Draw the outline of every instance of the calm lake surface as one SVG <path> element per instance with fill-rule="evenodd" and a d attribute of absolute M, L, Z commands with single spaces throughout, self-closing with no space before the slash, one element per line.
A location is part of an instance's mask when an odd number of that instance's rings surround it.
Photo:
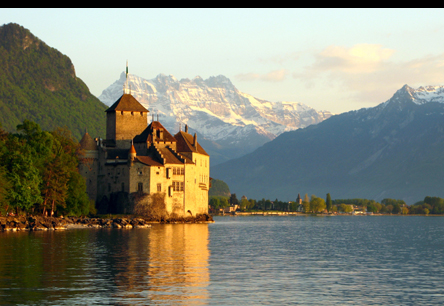
<path fill-rule="evenodd" d="M 444 303 L 444 217 L 353 216 L 315 217 L 287 216 L 250 216 L 246 217 L 215 217 L 215 224 L 192 224 L 154 225 L 148 229 L 73 229 L 65 231 L 0 233 L 0 305 L 247 305 L 427 305 Z"/>

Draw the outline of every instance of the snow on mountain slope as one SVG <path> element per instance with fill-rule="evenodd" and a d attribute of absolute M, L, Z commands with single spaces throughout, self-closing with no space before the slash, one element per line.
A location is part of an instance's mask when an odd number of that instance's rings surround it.
<path fill-rule="evenodd" d="M 305 127 L 322 121 L 333 115 L 327 111 L 318 112 L 305 104 L 294 102 L 271 102 L 255 98 L 236 89 L 229 79 L 221 75 L 204 80 L 198 76 L 191 80 L 187 79 L 177 80 L 174 76 L 159 74 L 156 78 L 149 80 L 129 74 L 128 83 L 132 95 L 149 110 L 151 115 L 159 115 L 159 119 L 167 128 L 173 132 L 186 125 L 202 134 L 206 138 L 213 141 L 228 140 L 236 144 L 247 135 L 259 135 L 270 141 L 283 132 Z M 126 74 L 123 72 L 118 80 L 104 90 L 98 98 L 107 105 L 111 105 L 123 94 L 123 87 L 126 81 Z"/>

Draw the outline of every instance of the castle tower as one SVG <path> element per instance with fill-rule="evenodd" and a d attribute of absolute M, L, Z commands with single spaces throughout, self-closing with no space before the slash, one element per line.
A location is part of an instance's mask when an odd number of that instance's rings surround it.
<path fill-rule="evenodd" d="M 129 149 L 131 146 L 131 140 L 137 135 L 141 134 L 147 128 L 147 116 L 149 111 L 143 106 L 130 94 L 125 93 L 109 108 L 106 111 L 107 115 L 106 128 L 106 147 L 115 147 L 125 149 Z"/>

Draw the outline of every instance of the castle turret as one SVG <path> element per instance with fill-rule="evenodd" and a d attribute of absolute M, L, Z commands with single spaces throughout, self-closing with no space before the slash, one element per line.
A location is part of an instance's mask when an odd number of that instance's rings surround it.
<path fill-rule="evenodd" d="M 79 172 L 84 178 L 86 182 L 87 188 L 87 192 L 90 199 L 95 201 L 97 196 L 97 185 L 98 163 L 98 148 L 97 143 L 86 131 L 80 142 L 80 148 L 83 152 L 79 157 Z"/>
<path fill-rule="evenodd" d="M 128 156 L 129 161 L 133 162 L 135 159 L 137 155 L 136 149 L 135 148 L 133 142 L 132 142 L 130 150 Z"/>

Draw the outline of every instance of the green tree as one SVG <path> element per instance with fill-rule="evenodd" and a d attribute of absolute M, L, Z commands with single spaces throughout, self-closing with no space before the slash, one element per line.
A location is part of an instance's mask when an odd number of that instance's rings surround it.
<path fill-rule="evenodd" d="M 326 200 L 326 208 L 328 212 L 330 212 L 332 208 L 332 202 L 331 198 L 330 193 L 327 193 Z"/>
<path fill-rule="evenodd" d="M 210 197 L 209 205 L 214 209 L 219 209 L 221 204 L 219 198 L 217 197 Z"/>
<path fill-rule="evenodd" d="M 1 214 L 1 210 L 5 210 L 5 212 L 6 212 L 9 206 L 8 191 L 11 187 L 6 175 L 7 175 L 5 168 L 0 166 L 0 216 Z"/>
<path fill-rule="evenodd" d="M 264 206 L 264 210 L 271 210 L 272 208 L 272 202 L 268 199 L 266 200 L 265 201 Z"/>
<path fill-rule="evenodd" d="M 395 214 L 399 214 L 401 211 L 401 206 L 397 203 L 394 205 L 393 206 L 392 213 Z"/>
<path fill-rule="evenodd" d="M 304 211 L 305 213 L 309 213 L 311 211 L 310 208 L 310 202 L 309 198 L 307 194 L 305 194 L 304 199 L 302 202 L 302 207 L 303 205 Z"/>
<path fill-rule="evenodd" d="M 311 211 L 316 212 L 322 212 L 324 209 L 325 211 L 326 205 L 324 199 L 317 197 L 314 195 L 312 195 L 311 198 L 310 203 L 310 207 Z"/>
<path fill-rule="evenodd" d="M 345 213 L 350 213 L 354 210 L 353 209 L 351 204 L 347 204 L 343 203 L 341 204 L 340 205 L 340 210 Z"/>
<path fill-rule="evenodd" d="M 250 199 L 249 202 L 247 209 L 250 210 L 254 209 L 254 208 L 256 205 L 256 201 L 254 199 Z"/>
<path fill-rule="evenodd" d="M 289 205 L 289 210 L 292 212 L 296 212 L 299 205 L 299 204 L 294 201 L 291 201 Z"/>
<path fill-rule="evenodd" d="M 27 212 L 31 209 L 33 205 L 42 203 L 42 199 L 39 187 L 41 183 L 41 178 L 37 169 L 34 165 L 32 157 L 26 145 L 20 146 L 17 138 L 13 137 L 11 146 L 3 160 L 5 164 L 6 172 L 6 178 L 10 184 L 10 188 L 7 195 L 10 205 L 15 208 L 17 214 L 20 209 Z"/>
<path fill-rule="evenodd" d="M 66 208 L 66 200 L 68 196 L 68 191 L 74 192 L 73 190 L 68 188 L 68 182 L 73 175 L 79 171 L 77 169 L 78 161 L 76 153 L 78 147 L 78 143 L 73 138 L 67 129 L 58 128 L 51 133 L 52 138 L 53 138 L 51 150 L 44 162 L 45 166 L 42 173 L 43 185 L 41 189 L 43 198 L 43 212 L 44 214 L 46 209 L 50 209 L 52 215 L 58 207 Z M 86 185 L 81 187 L 83 194 L 86 190 Z M 74 197 L 78 193 L 74 193 L 71 197 Z M 81 198 L 79 201 L 83 201 Z M 89 201 L 87 207 L 89 207 Z"/>
<path fill-rule="evenodd" d="M 242 211 L 246 211 L 248 206 L 249 206 L 249 202 L 248 199 L 244 198 L 243 197 L 240 204 L 240 208 Z"/>
<path fill-rule="evenodd" d="M 220 200 L 220 208 L 224 208 L 230 206 L 228 199 L 225 197 L 221 197 Z"/>
<path fill-rule="evenodd" d="M 401 213 L 404 215 L 408 214 L 409 212 L 408 208 L 405 206 L 404 205 L 401 209 Z"/>
<path fill-rule="evenodd" d="M 392 213 L 394 208 L 393 205 L 389 204 L 390 205 L 386 205 L 386 208 L 387 212 L 391 214 Z"/>
<path fill-rule="evenodd" d="M 235 204 L 239 204 L 239 202 L 235 193 L 232 193 L 230 197 L 230 201 L 229 201 L 231 205 Z"/>
<path fill-rule="evenodd" d="M 85 216 L 90 213 L 95 213 L 94 201 L 92 204 L 86 192 L 86 183 L 84 178 L 77 172 L 72 172 L 69 179 L 68 184 L 68 189 L 66 201 L 66 205 L 61 208 L 61 213 L 66 215 Z"/>

